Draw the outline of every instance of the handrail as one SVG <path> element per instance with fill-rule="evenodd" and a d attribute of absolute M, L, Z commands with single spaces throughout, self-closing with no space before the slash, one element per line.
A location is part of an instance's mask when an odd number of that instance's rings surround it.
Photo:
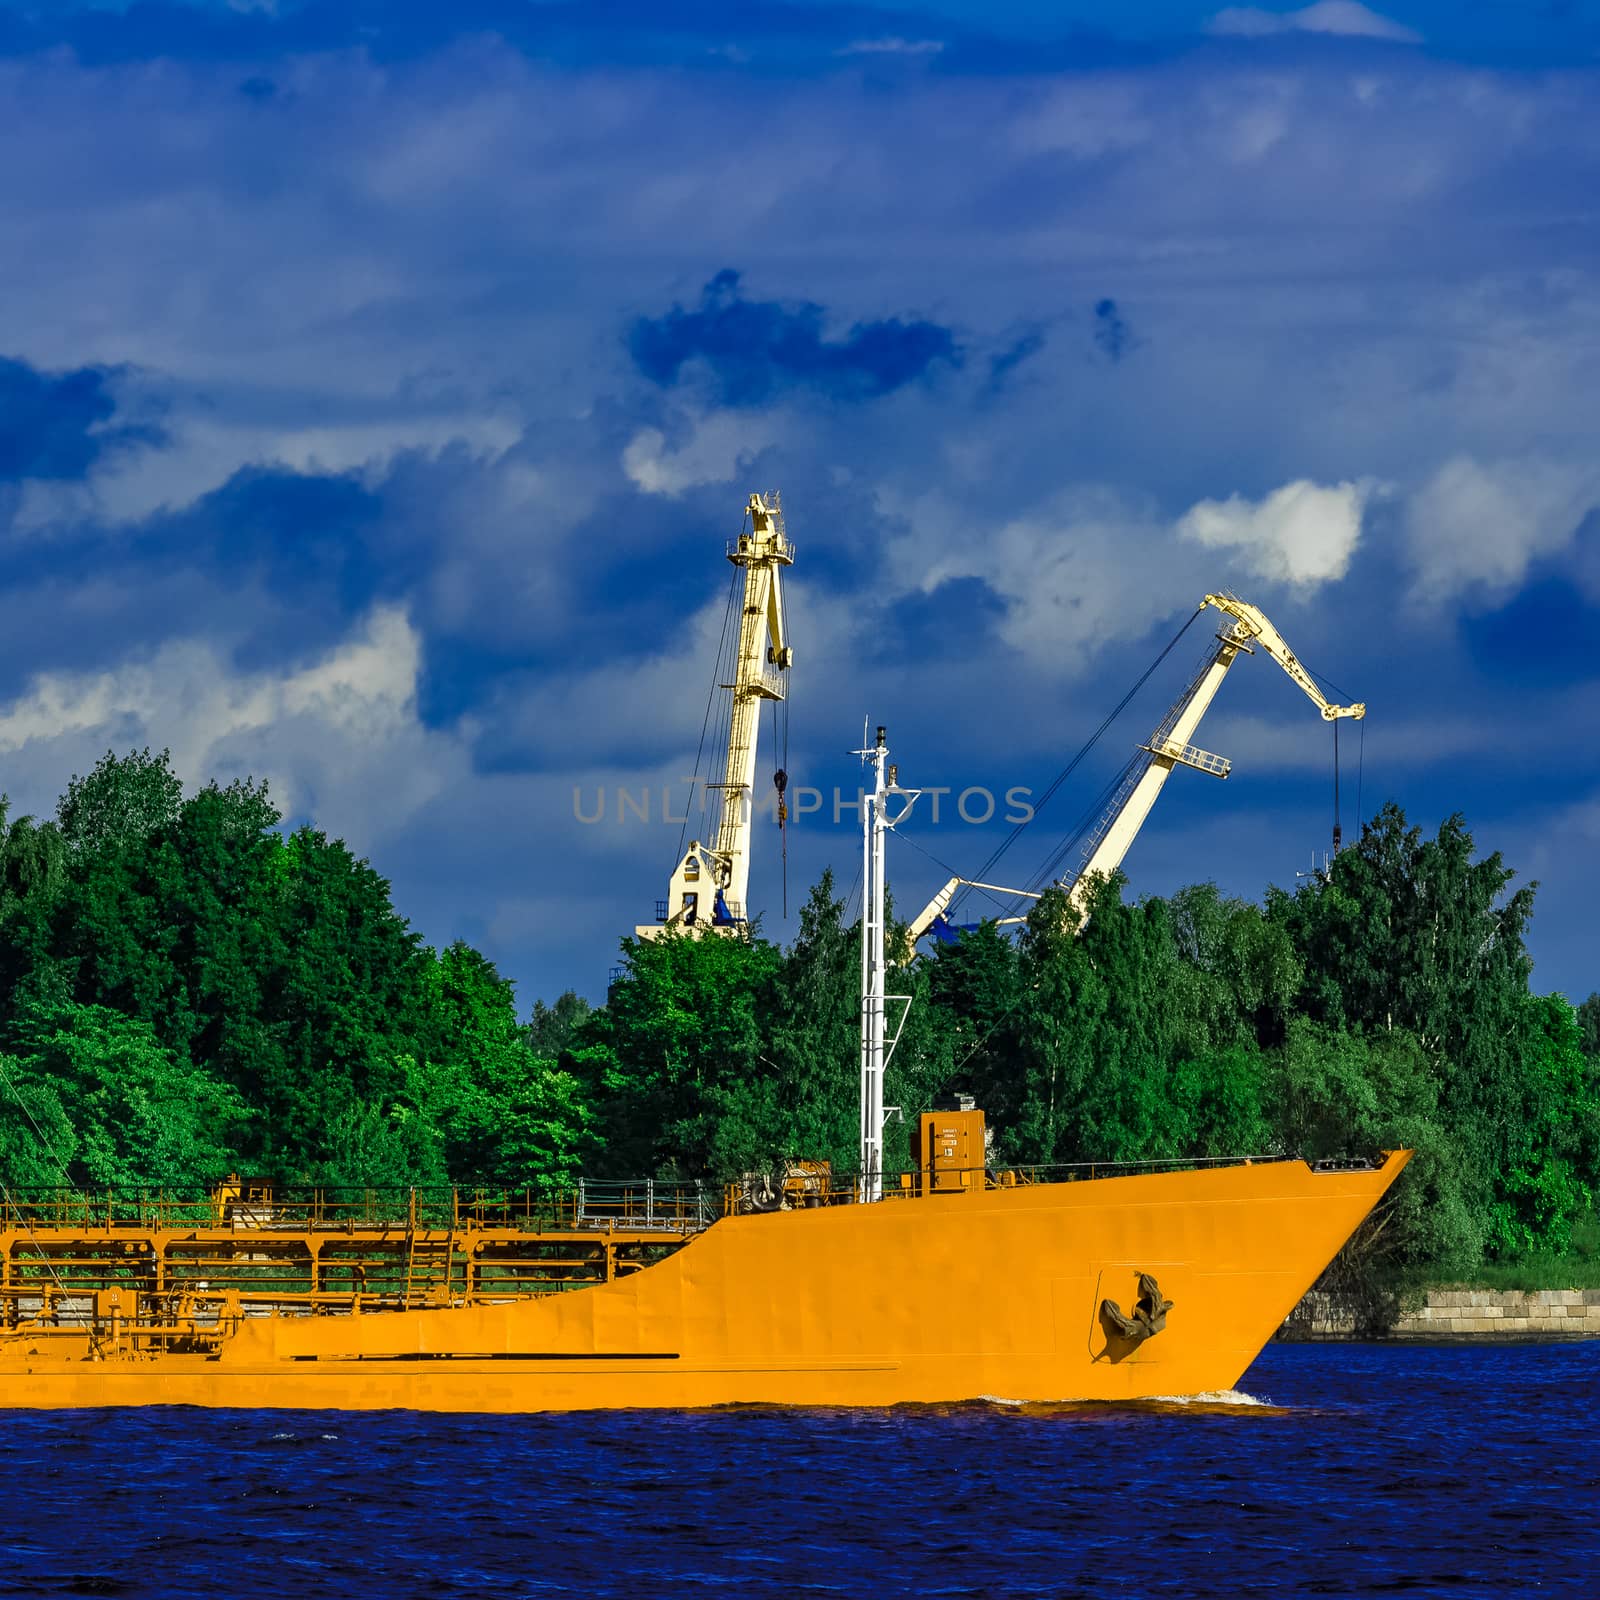
<path fill-rule="evenodd" d="M 574 1232 L 611 1231 L 687 1234 L 704 1230 L 723 1215 L 750 1209 L 747 1184 L 580 1178 L 570 1190 L 439 1187 L 393 1188 L 253 1185 L 250 1192 L 129 1188 L 92 1192 L 53 1188 L 0 1190 L 0 1232 L 77 1228 L 95 1231 L 352 1232 L 406 1232 L 408 1225 L 426 1231 Z M 1300 1159 L 1287 1154 L 1222 1156 L 938 1169 L 930 1188 L 996 1188 Z M 851 1203 L 859 1188 L 856 1173 L 837 1171 L 808 1179 L 802 1199 L 807 1204 Z M 885 1173 L 884 1199 L 911 1198 L 923 1192 L 921 1173 Z"/>
<path fill-rule="evenodd" d="M 719 1215 L 712 1188 L 705 1183 L 670 1183 L 647 1179 L 581 1180 L 570 1190 L 422 1186 L 401 1188 L 347 1187 L 232 1183 L 214 1191 L 148 1187 L 82 1191 L 59 1187 L 0 1190 L 0 1232 L 19 1232 L 36 1228 L 140 1231 L 186 1229 L 262 1232 L 455 1230 L 552 1231 L 613 1228 L 686 1233 L 707 1227 Z"/>
<path fill-rule="evenodd" d="M 1278 1153 L 1262 1155 L 1154 1158 L 1135 1161 L 1101 1161 L 1003 1166 L 939 1167 L 930 1176 L 916 1169 L 884 1173 L 881 1199 L 888 1201 L 919 1198 L 926 1194 L 999 1189 L 1230 1166 L 1262 1165 L 1300 1160 L 1298 1155 Z M 772 1204 L 751 1204 L 749 1185 L 735 1182 L 724 1187 L 724 1206 L 727 1213 L 790 1209 L 792 1203 L 806 1207 L 859 1203 L 859 1173 L 836 1171 L 808 1180 L 804 1193 L 787 1197 L 781 1184 L 771 1186 Z"/>

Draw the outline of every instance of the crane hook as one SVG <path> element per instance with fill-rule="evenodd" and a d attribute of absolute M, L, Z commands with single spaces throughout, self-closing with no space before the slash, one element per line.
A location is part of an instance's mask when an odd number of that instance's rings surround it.
<path fill-rule="evenodd" d="M 788 780 L 788 773 L 781 767 L 773 774 L 773 781 L 778 797 L 777 817 L 781 838 L 783 916 L 787 918 L 787 836 L 786 832 L 787 808 L 785 796 Z"/>

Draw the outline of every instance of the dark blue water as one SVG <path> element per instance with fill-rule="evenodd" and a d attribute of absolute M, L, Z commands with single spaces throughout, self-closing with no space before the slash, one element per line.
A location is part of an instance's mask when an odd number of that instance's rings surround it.
<path fill-rule="evenodd" d="M 1600 1343 L 1477 1347 L 1271 1346 L 1240 1388 L 1265 1404 L 1121 1409 L 972 1407 L 869 1412 L 742 1411 L 474 1418 L 186 1410 L 0 1415 L 0 1593 L 7 1595 L 212 1596 L 735 1597 L 1283 1595 L 1600 1595 Z"/>

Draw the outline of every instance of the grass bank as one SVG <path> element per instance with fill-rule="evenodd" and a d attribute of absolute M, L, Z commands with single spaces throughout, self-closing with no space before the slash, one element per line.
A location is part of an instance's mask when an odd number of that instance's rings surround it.
<path fill-rule="evenodd" d="M 1469 1280 L 1440 1278 L 1427 1280 L 1427 1288 L 1477 1288 L 1500 1291 L 1511 1290 L 1531 1291 L 1569 1289 L 1600 1289 L 1600 1215 L 1592 1214 L 1573 1228 L 1570 1249 L 1564 1254 L 1544 1253 L 1530 1255 L 1512 1263 L 1486 1263 L 1476 1269 Z"/>

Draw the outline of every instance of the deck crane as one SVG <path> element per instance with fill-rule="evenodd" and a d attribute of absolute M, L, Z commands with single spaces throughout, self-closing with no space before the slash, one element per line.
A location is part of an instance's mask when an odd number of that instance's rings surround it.
<path fill-rule="evenodd" d="M 763 701 L 785 702 L 792 650 L 788 642 L 780 574 L 793 560 L 793 549 L 785 533 L 779 494 L 750 494 L 740 535 L 727 549 L 727 560 L 743 571 L 742 595 L 736 579 L 737 628 L 734 634 L 730 680 L 714 686 L 725 692 L 726 746 L 721 781 L 705 787 L 720 794 L 714 843 L 692 840 L 670 877 L 668 898 L 657 902 L 656 923 L 635 927 L 637 937 L 654 939 L 664 931 L 734 933 L 745 928 L 760 710 Z M 782 820 L 786 773 L 775 774 Z"/>
<path fill-rule="evenodd" d="M 1237 655 L 1263 649 L 1317 706 L 1323 719 L 1337 728 L 1339 720 L 1364 718 L 1365 703 L 1332 704 L 1261 609 L 1225 592 L 1206 595 L 1194 615 L 1212 606 L 1233 621 L 1218 632 L 1216 645 L 1128 769 L 1111 800 L 1084 839 L 1084 864 L 1075 877 L 1058 879 L 1057 885 L 1068 890 L 1069 902 L 1082 919 L 1094 878 L 1113 873 L 1121 863 L 1172 770 L 1179 764 L 1226 780 L 1232 762 L 1195 746 L 1190 740 Z M 959 888 L 999 889 L 957 877 L 948 880 L 906 930 L 913 946 L 928 931 L 949 938 L 945 914 Z M 1020 898 L 1039 898 L 1028 891 L 999 890 Z M 1335 851 L 1339 841 L 1335 823 Z"/>

